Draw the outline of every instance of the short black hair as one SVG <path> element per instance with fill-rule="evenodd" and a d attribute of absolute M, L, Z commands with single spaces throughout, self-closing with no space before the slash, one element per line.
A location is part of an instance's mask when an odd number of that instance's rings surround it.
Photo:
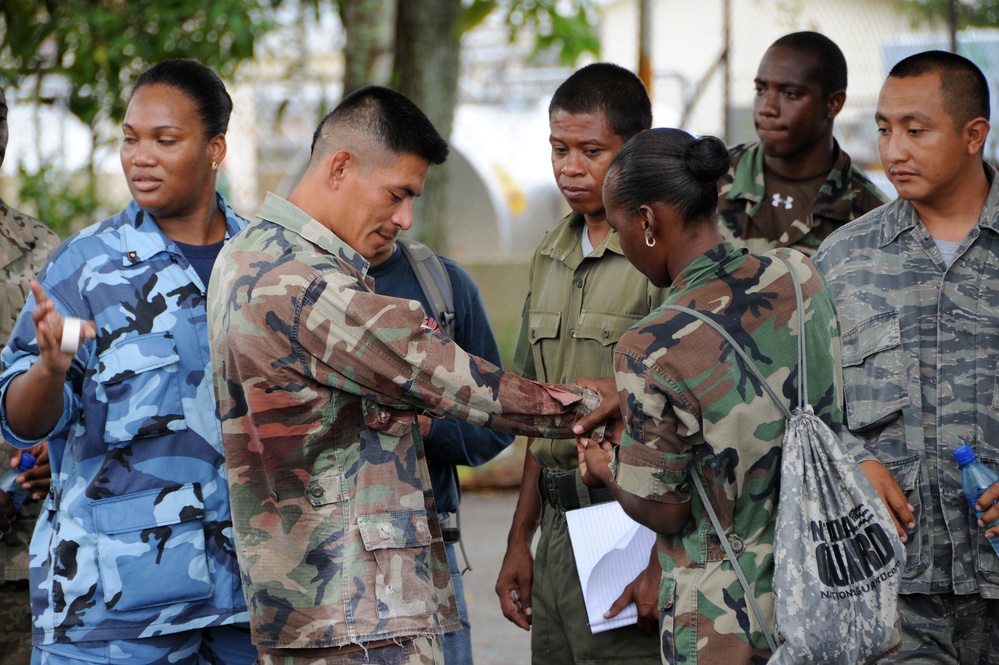
<path fill-rule="evenodd" d="M 799 53 L 813 56 L 814 64 L 812 75 L 824 94 L 828 95 L 846 90 L 848 78 L 846 59 L 837 44 L 827 37 L 819 33 L 811 31 L 802 31 L 785 35 L 774 42 L 769 49 L 784 47 Z"/>
<path fill-rule="evenodd" d="M 188 59 L 169 59 L 152 66 L 141 73 L 132 88 L 131 96 L 143 86 L 159 84 L 173 87 L 181 91 L 194 101 L 201 119 L 205 127 L 206 138 L 210 139 L 216 136 L 226 134 L 233 104 L 224 84 L 214 71 L 197 61 Z"/>
<path fill-rule="evenodd" d="M 731 163 L 729 153 L 723 141 L 713 136 L 694 137 L 682 130 L 669 128 L 657 128 L 636 135 L 627 141 L 612 161 L 608 169 L 603 190 L 607 200 L 613 207 L 635 212 L 643 205 L 661 203 L 675 209 L 680 215 L 685 227 L 702 224 L 715 223 L 718 198 L 717 187 L 718 179 L 728 171 Z"/>
<path fill-rule="evenodd" d="M 557 109 L 570 114 L 593 113 L 599 111 L 603 113 L 612 131 L 625 141 L 652 126 L 652 113 L 651 102 L 644 84 L 634 73 L 623 67 L 609 63 L 593 63 L 576 71 L 557 88 L 549 105 L 549 118 Z"/>
<path fill-rule="evenodd" d="M 962 56 L 945 51 L 931 50 L 910 56 L 897 63 L 890 71 L 889 77 L 902 78 L 915 77 L 935 73 L 939 74 L 944 105 L 959 128 L 970 120 L 979 117 L 990 118 L 990 95 L 988 83 L 981 69 L 970 60 Z"/>
<path fill-rule="evenodd" d="M 360 88 L 343 99 L 319 124 L 314 134 L 311 151 L 314 155 L 325 135 L 327 126 L 343 127 L 370 137 L 394 154 L 411 154 L 426 160 L 431 164 L 439 165 L 445 162 L 449 153 L 448 145 L 431 122 L 415 103 L 400 93 L 387 87 L 370 85 Z"/>

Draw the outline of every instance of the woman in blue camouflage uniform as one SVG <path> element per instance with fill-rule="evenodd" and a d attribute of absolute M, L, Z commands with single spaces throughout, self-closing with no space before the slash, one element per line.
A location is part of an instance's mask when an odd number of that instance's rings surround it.
<path fill-rule="evenodd" d="M 764 617 L 773 617 L 773 548 L 785 416 L 719 333 L 689 314 L 659 308 L 626 332 L 615 349 L 615 388 L 602 387 L 603 394 L 617 389 L 625 426 L 611 472 L 610 451 L 591 443 L 580 447 L 584 479 L 608 485 L 629 515 L 658 533 L 657 547 L 663 570 L 659 596 L 662 662 L 741 665 L 766 661 L 771 654 L 756 616 L 748 608 L 744 591 L 719 543 L 722 536 L 732 544 Z M 809 402 L 825 422 L 836 430 L 842 422 L 838 329 L 831 297 L 814 265 L 798 251 L 784 248 L 757 256 L 722 241 L 715 212 L 718 178 L 729 169 L 725 144 L 713 137 L 695 138 L 677 129 L 653 129 L 630 138 L 609 167 L 604 186 L 604 201 L 609 223 L 619 234 L 625 257 L 657 286 L 670 286 L 664 303 L 697 310 L 718 322 L 749 354 L 773 390 L 790 410 L 797 407 L 797 302 L 790 268 L 801 284 L 804 300 Z M 710 500 L 726 533 L 716 533 L 698 496 L 690 492 L 689 476 L 695 469 L 705 478 Z"/>
<path fill-rule="evenodd" d="M 1 360 L 0 391 L 3 438 L 23 448 L 48 438 L 53 472 L 52 488 L 31 543 L 34 663 L 252 663 L 256 656 L 245 625 L 248 619 L 235 557 L 223 453 L 207 343 L 205 299 L 212 266 L 223 243 L 246 224 L 216 191 L 217 167 L 226 155 L 226 135 L 232 102 L 222 82 L 211 70 L 191 60 L 170 60 L 149 68 L 136 81 L 122 128 L 121 163 L 133 200 L 124 211 L 80 232 L 64 242 L 40 274 Z M 83 319 L 79 339 L 63 340 L 65 317 Z"/>

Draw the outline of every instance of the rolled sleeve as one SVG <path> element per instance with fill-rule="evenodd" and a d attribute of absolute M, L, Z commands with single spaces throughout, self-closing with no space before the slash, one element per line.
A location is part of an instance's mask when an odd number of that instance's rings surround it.
<path fill-rule="evenodd" d="M 680 454 L 667 453 L 640 443 L 624 432 L 620 445 L 616 450 L 613 479 L 622 489 L 641 498 L 668 503 L 685 503 L 690 499 L 686 487 L 688 472 L 693 456 L 691 452 Z"/>

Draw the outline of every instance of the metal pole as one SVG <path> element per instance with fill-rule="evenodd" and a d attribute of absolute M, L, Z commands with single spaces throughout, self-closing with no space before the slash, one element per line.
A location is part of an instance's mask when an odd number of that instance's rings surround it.
<path fill-rule="evenodd" d="M 641 0 L 639 7 L 639 43 L 638 66 L 638 75 L 645 85 L 651 98 L 653 94 L 652 53 L 654 0 Z"/>
<path fill-rule="evenodd" d="M 958 10 L 957 5 L 958 0 L 948 0 L 947 7 L 947 16 L 949 39 L 950 53 L 957 53 L 957 14 Z"/>
<path fill-rule="evenodd" d="M 731 70 L 730 66 L 731 34 L 731 7 L 730 0 L 723 0 L 723 97 L 723 120 L 722 124 L 725 142 L 729 143 L 730 129 L 730 86 Z"/>

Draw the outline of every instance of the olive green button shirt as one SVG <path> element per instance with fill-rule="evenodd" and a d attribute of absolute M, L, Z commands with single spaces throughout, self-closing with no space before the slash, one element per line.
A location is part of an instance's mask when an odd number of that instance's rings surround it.
<path fill-rule="evenodd" d="M 621 335 L 661 303 L 665 295 L 664 290 L 652 286 L 646 277 L 628 262 L 622 251 L 617 233 L 612 230 L 587 258 L 582 255 L 581 240 L 585 224 L 582 214 L 571 213 L 544 237 L 533 257 L 530 272 L 530 284 L 514 361 L 513 371 L 526 377 L 549 383 L 570 383 L 580 377 L 614 376 L 613 350 Z M 533 456 L 543 467 L 573 470 L 578 467 L 575 440 L 535 440 L 531 448 Z"/>

